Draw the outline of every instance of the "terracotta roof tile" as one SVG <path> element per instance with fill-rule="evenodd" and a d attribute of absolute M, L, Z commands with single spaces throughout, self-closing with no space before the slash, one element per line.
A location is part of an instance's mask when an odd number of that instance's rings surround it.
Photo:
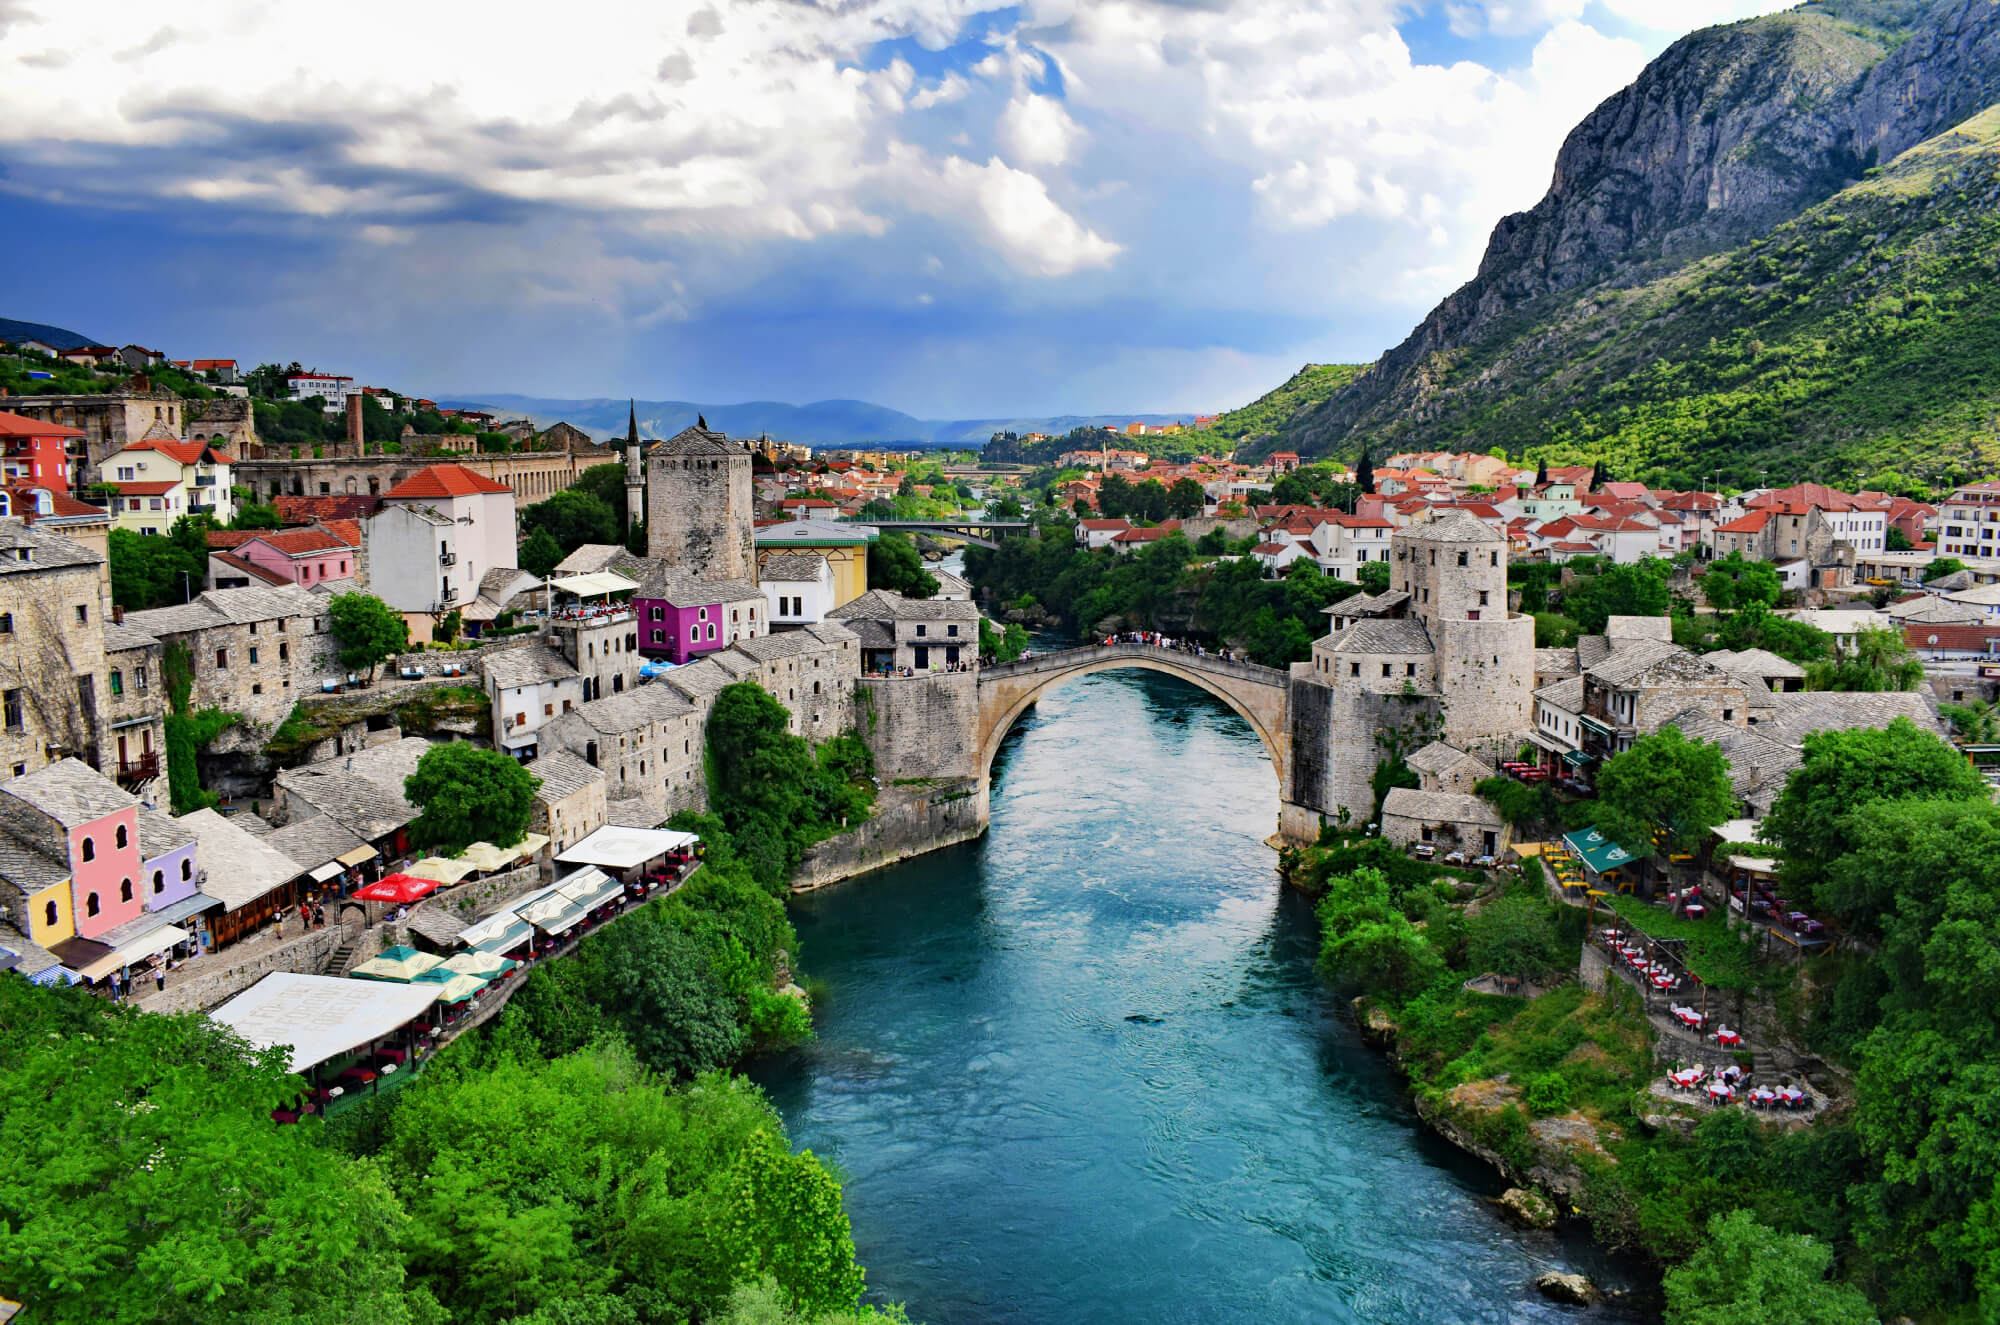
<path fill-rule="evenodd" d="M 432 465 L 392 488 L 384 496 L 391 499 L 459 497 L 487 493 L 511 493 L 511 488 L 463 466 L 455 464 Z"/>

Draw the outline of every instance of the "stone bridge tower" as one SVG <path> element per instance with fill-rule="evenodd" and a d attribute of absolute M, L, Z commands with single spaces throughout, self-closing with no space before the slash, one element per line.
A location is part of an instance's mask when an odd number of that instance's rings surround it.
<path fill-rule="evenodd" d="M 1409 610 L 1426 624 L 1435 652 L 1436 688 L 1444 706 L 1444 740 L 1493 762 L 1512 756 L 1511 745 L 1525 738 L 1531 726 L 1535 666 L 1533 618 L 1507 611 L 1507 546 L 1503 536 L 1466 511 L 1451 511 L 1397 534 L 1391 582 L 1410 593 Z"/>
<path fill-rule="evenodd" d="M 752 455 L 747 445 L 708 428 L 703 417 L 697 424 L 649 448 L 646 459 L 647 554 L 651 557 L 710 579 L 755 580 Z"/>

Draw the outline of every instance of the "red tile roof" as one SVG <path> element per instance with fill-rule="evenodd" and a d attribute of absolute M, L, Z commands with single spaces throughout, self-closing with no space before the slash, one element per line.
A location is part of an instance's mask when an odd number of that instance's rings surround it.
<path fill-rule="evenodd" d="M 340 520 L 353 521 L 371 514 L 380 506 L 380 499 L 372 495 L 349 495 L 294 496 L 280 495 L 271 500 L 281 519 L 287 526 Z"/>
<path fill-rule="evenodd" d="M 57 424 L 28 418 L 11 412 L 0 411 L 0 437 L 35 438 L 60 437 L 82 437 L 86 435 L 83 431 Z"/>
<path fill-rule="evenodd" d="M 170 481 L 126 482 L 112 484 L 122 496 L 160 496 L 182 485 L 179 479 Z"/>
<path fill-rule="evenodd" d="M 350 547 L 357 548 L 361 546 L 362 536 L 359 521 L 351 519 L 335 519 L 322 522 L 323 528 Z"/>
<path fill-rule="evenodd" d="M 456 497 L 490 493 L 511 493 L 511 488 L 463 466 L 455 464 L 432 465 L 392 488 L 384 496 L 391 499 Z"/>
<path fill-rule="evenodd" d="M 234 458 L 206 442 L 198 441 L 171 442 L 167 441 L 142 441 L 129 443 L 123 450 L 128 451 L 154 451 L 165 455 L 183 465 L 199 464 L 206 455 L 216 463 L 235 464 Z"/>
<path fill-rule="evenodd" d="M 319 528 L 295 528 L 258 534 L 255 539 L 289 556 L 296 557 L 322 552 L 348 549 L 349 545 L 326 530 Z"/>
<path fill-rule="evenodd" d="M 109 519 L 109 514 L 105 508 L 81 501 L 65 493 L 42 485 L 26 484 L 6 484 L 6 491 L 21 499 L 21 505 L 15 507 L 15 513 L 31 523 L 44 514 L 38 510 L 39 499 L 35 494 L 46 494 L 50 508 L 45 518 L 75 517 L 88 515 Z"/>
<path fill-rule="evenodd" d="M 1977 624 L 1967 625 L 1946 625 L 1916 622 L 1904 624 L 1904 643 L 1911 649 L 1932 648 L 1959 651 L 1971 650 L 1986 651 L 1993 647 L 1993 643 L 2000 640 L 2000 625 Z"/>
<path fill-rule="evenodd" d="M 281 585 L 293 583 L 291 577 L 258 565 L 232 552 L 211 550 L 210 555 L 212 559 L 272 585 Z"/>
<path fill-rule="evenodd" d="M 1753 533 L 1762 531 L 1768 523 L 1771 513 L 1767 510 L 1757 510 L 1737 519 L 1717 527 L 1717 532 L 1744 533 Z"/>
<path fill-rule="evenodd" d="M 232 550 L 268 531 L 246 530 L 208 530 L 206 536 L 207 545 L 210 549 L 223 550 Z"/>

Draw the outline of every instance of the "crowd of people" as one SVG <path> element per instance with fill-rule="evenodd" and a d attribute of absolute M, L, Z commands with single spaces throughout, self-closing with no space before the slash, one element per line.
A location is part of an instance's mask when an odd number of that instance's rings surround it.
<path fill-rule="evenodd" d="M 1227 662 L 1241 661 L 1234 650 L 1225 648 L 1215 649 L 1194 640 L 1167 635 L 1157 631 L 1131 631 L 1108 635 L 1101 641 L 1103 645 L 1132 644 L 1151 646 L 1201 657 L 1214 657 Z"/>

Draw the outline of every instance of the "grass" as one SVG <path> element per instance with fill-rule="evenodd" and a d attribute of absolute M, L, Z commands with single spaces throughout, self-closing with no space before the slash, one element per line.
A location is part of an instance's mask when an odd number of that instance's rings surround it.
<path fill-rule="evenodd" d="M 1684 958 L 1688 969 L 1703 983 L 1718 989 L 1745 989 L 1758 982 L 1759 969 L 1752 959 L 1753 949 L 1720 913 L 1712 912 L 1710 917 L 1695 921 L 1629 896 L 1614 896 L 1609 902 L 1623 920 L 1644 934 L 1657 939 L 1685 941 Z"/>

